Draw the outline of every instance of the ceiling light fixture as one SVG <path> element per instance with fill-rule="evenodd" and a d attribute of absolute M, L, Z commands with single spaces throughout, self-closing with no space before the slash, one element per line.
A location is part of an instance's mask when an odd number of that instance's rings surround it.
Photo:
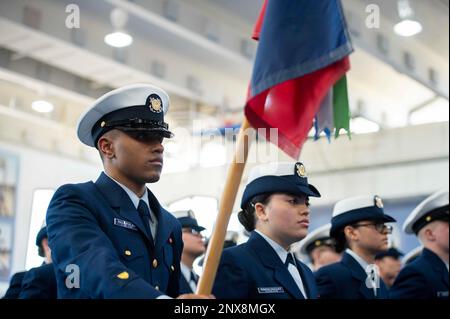
<path fill-rule="evenodd" d="M 33 101 L 31 105 L 32 109 L 40 113 L 48 113 L 52 112 L 54 108 L 53 104 L 45 100 L 35 100 L 37 101 Z"/>
<path fill-rule="evenodd" d="M 408 37 L 413 36 L 421 32 L 422 30 L 422 26 L 418 21 L 406 19 L 398 23 L 394 26 L 394 32 L 398 35 L 405 37 Z"/>
<path fill-rule="evenodd" d="M 414 20 L 414 12 L 408 0 L 399 0 L 397 3 L 398 7 L 398 11 L 399 17 L 402 20 L 394 26 L 394 32 L 398 35 L 405 37 L 410 37 L 415 35 L 421 32 L 423 28 L 419 21 Z"/>
<path fill-rule="evenodd" d="M 112 25 L 116 31 L 106 35 L 104 38 L 105 43 L 113 47 L 120 48 L 125 47 L 131 45 L 133 41 L 133 37 L 129 34 L 123 30 L 127 22 L 128 18 L 128 14 L 119 8 L 115 8 L 111 13 L 110 18 Z"/>

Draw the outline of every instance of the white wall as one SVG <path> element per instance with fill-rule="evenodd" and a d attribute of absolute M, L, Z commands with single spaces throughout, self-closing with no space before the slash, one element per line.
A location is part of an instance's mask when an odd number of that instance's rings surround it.
<path fill-rule="evenodd" d="M 28 240 L 28 227 L 30 223 L 33 191 L 36 189 L 47 188 L 57 188 L 57 186 L 67 183 L 81 182 L 96 178 L 100 167 L 90 164 L 86 164 L 80 161 L 68 159 L 22 147 L 0 142 L 0 148 L 19 157 L 20 165 L 17 187 L 15 228 L 12 267 L 13 272 L 23 269 L 25 264 L 26 249 Z"/>

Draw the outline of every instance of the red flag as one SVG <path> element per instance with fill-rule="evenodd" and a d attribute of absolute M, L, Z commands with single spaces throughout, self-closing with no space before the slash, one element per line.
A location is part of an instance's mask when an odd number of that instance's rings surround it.
<path fill-rule="evenodd" d="M 278 146 L 291 157 L 298 158 L 302 146 L 305 141 L 321 102 L 330 89 L 350 68 L 348 56 L 353 51 L 346 28 L 341 5 L 338 0 L 298 0 L 294 1 L 284 0 L 266 0 L 252 36 L 260 39 L 245 109 L 245 114 L 250 124 L 255 128 L 278 128 Z M 271 140 L 270 131 L 266 129 L 266 139 Z"/>

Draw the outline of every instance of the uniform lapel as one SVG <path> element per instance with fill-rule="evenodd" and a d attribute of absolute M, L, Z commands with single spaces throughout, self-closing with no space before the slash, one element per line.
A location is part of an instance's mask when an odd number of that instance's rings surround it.
<path fill-rule="evenodd" d="M 155 252 L 157 253 L 164 245 L 169 239 L 169 237 L 172 231 L 172 227 L 162 209 L 158 201 L 151 191 L 148 189 L 148 194 L 150 206 L 152 210 L 156 216 L 158 220 L 158 225 L 155 238 Z"/>
<path fill-rule="evenodd" d="M 344 264 L 350 269 L 352 276 L 360 282 L 359 292 L 367 299 L 373 299 L 376 297 L 375 296 L 372 289 L 369 289 L 366 285 L 367 274 L 366 273 L 362 268 L 360 264 L 350 255 L 346 253 L 345 252 L 342 258 L 342 263 Z"/>
<path fill-rule="evenodd" d="M 435 273 L 439 274 L 440 278 L 447 288 L 449 287 L 449 272 L 448 272 L 445 264 L 440 258 L 440 257 L 430 250 L 426 248 L 424 248 L 422 254 L 425 259 L 426 260 L 430 263 L 435 272 Z"/>
<path fill-rule="evenodd" d="M 293 298 L 298 299 L 305 299 L 301 292 L 288 270 L 286 266 L 281 261 L 278 255 L 266 240 L 256 232 L 252 232 L 252 233 L 247 243 L 254 251 L 256 255 L 260 258 L 261 262 L 265 267 L 273 269 L 274 274 L 274 278 Z"/>
<path fill-rule="evenodd" d="M 141 233 L 150 243 L 153 248 L 153 239 L 147 234 L 146 230 L 138 213 L 131 200 L 124 190 L 114 181 L 110 178 L 103 172 L 102 172 L 100 176 L 95 183 L 100 192 L 105 196 L 107 200 L 110 204 L 112 208 L 116 210 L 119 215 L 126 220 L 130 221 L 139 229 Z"/>
<path fill-rule="evenodd" d="M 303 285 L 308 298 L 313 299 L 317 297 L 313 295 L 314 291 L 315 281 L 313 281 L 314 278 L 310 276 L 306 276 L 306 272 L 304 268 L 305 266 L 302 265 L 298 259 L 297 258 L 296 262 L 298 266 L 297 268 L 299 272 L 302 279 Z"/>

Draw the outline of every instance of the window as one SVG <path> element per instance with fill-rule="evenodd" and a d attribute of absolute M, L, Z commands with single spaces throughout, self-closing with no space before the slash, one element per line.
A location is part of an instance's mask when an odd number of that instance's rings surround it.
<path fill-rule="evenodd" d="M 171 212 L 179 210 L 186 210 L 191 209 L 194 213 L 199 225 L 205 227 L 204 235 L 208 238 L 211 236 L 214 225 L 217 217 L 218 211 L 218 201 L 216 198 L 208 196 L 194 196 L 190 197 L 187 197 L 171 203 L 168 207 Z M 232 214 L 228 227 L 228 230 L 233 230 L 241 232 L 242 228 L 240 225 L 236 214 Z"/>
<path fill-rule="evenodd" d="M 37 234 L 44 224 L 47 210 L 49 204 L 52 197 L 54 193 L 54 189 L 36 189 L 33 195 L 31 217 L 29 229 L 29 233 L 27 250 L 26 261 L 26 269 L 28 269 L 39 266 L 44 261 L 38 254 L 38 249 L 35 242 Z"/>

